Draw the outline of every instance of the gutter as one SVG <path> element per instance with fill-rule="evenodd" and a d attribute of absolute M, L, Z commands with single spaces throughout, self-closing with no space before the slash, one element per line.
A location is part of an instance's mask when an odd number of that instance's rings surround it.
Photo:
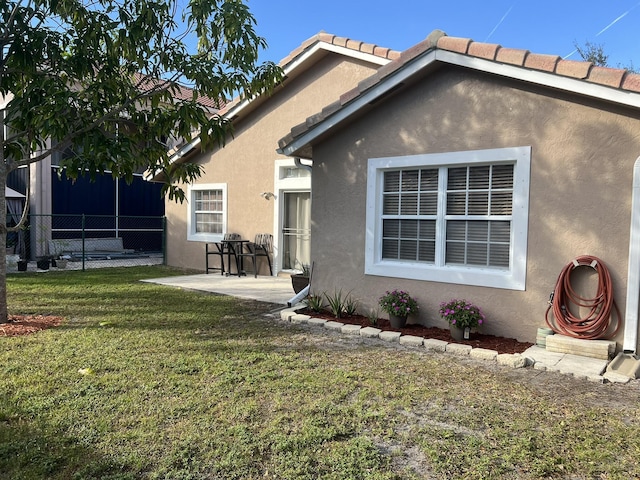
<path fill-rule="evenodd" d="M 640 157 L 638 157 L 634 165 L 633 171 L 631 216 L 629 253 L 628 258 L 628 273 L 623 348 L 623 352 L 628 353 L 636 353 L 638 337 L 638 313 L 640 302 Z"/>

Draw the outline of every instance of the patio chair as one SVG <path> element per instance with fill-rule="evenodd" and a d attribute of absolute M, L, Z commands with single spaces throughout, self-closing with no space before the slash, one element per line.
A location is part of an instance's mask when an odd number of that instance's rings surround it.
<path fill-rule="evenodd" d="M 252 260 L 254 275 L 257 279 L 258 271 L 258 265 L 257 263 L 258 257 L 266 257 L 271 275 L 273 275 L 271 260 L 273 241 L 273 236 L 270 234 L 256 234 L 254 242 L 249 242 L 245 244 L 245 248 L 239 255 L 241 258 L 241 262 L 244 266 L 244 259 L 249 258 Z"/>
<path fill-rule="evenodd" d="M 210 271 L 221 270 L 221 275 L 225 275 L 225 270 L 224 257 L 227 256 L 227 262 L 229 265 L 228 269 L 231 270 L 230 262 L 231 256 L 236 254 L 235 250 L 233 250 L 228 242 L 234 240 L 240 240 L 241 236 L 236 233 L 226 233 L 223 238 L 223 241 L 219 242 L 208 243 L 205 245 L 206 273 L 207 275 Z M 210 266 L 209 256 L 220 256 L 220 267 Z M 236 259 L 236 265 L 237 263 L 237 257 Z"/>

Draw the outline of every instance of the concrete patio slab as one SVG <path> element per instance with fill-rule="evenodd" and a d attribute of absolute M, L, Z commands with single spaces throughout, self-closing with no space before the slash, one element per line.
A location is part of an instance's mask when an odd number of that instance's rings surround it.
<path fill-rule="evenodd" d="M 286 277 L 259 276 L 255 278 L 251 276 L 226 276 L 214 274 L 198 274 L 194 275 L 177 276 L 144 280 L 144 282 L 152 283 L 180 288 L 234 296 L 239 298 L 252 299 L 269 303 L 287 305 L 289 300 L 295 296 L 290 278 Z"/>

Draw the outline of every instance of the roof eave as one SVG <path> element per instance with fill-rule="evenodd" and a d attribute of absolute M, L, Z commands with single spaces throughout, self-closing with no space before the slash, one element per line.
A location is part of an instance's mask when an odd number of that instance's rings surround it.
<path fill-rule="evenodd" d="M 368 104 L 373 102 L 424 69 L 437 64 L 454 65 L 521 81 L 605 101 L 624 106 L 640 109 L 640 94 L 571 77 L 566 77 L 550 72 L 535 70 L 521 66 L 507 64 L 440 49 L 432 49 L 391 74 L 355 98 L 331 115 L 308 128 L 306 132 L 296 137 L 289 143 L 277 149 L 278 153 L 288 156 L 301 156 L 303 151 L 308 157 L 312 142 L 349 118 Z"/>

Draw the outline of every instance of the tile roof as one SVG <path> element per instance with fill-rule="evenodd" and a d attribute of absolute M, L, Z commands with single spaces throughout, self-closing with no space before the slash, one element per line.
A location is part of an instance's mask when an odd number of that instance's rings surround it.
<path fill-rule="evenodd" d="M 351 50 L 368 54 L 391 60 L 399 58 L 401 52 L 348 38 L 340 37 L 322 31 L 306 40 L 286 57 L 279 62 L 279 65 L 283 67 L 292 62 L 294 59 L 314 45 L 320 42 L 347 48 Z"/>
<path fill-rule="evenodd" d="M 343 94 L 337 102 L 326 107 L 321 113 L 308 118 L 305 123 L 293 127 L 290 134 L 279 141 L 279 147 L 282 149 L 331 115 L 336 113 L 362 94 L 381 82 L 390 75 L 402 68 L 418 57 L 429 51 L 441 51 L 454 53 L 490 61 L 499 64 L 508 65 L 587 82 L 593 84 L 612 88 L 622 92 L 640 93 L 640 75 L 626 70 L 597 66 L 585 61 L 565 60 L 558 56 L 533 53 L 527 50 L 508 48 L 495 44 L 476 42 L 468 38 L 451 37 L 439 30 L 433 30 L 426 39 L 404 51 L 391 62 L 381 67 L 377 72 L 353 89 Z"/>
<path fill-rule="evenodd" d="M 391 61 L 400 57 L 401 52 L 373 44 L 367 43 L 344 37 L 341 37 L 322 31 L 303 42 L 278 63 L 281 68 L 285 69 L 301 56 L 312 49 L 317 45 L 322 43 L 338 47 L 342 47 L 359 53 L 371 55 L 387 60 Z M 223 115 L 243 101 L 241 97 L 236 97 L 224 106 L 219 113 Z"/>
<path fill-rule="evenodd" d="M 134 75 L 134 81 L 136 82 L 136 86 L 143 91 L 152 89 L 157 87 L 164 88 L 170 86 L 171 82 L 138 73 Z M 214 99 L 204 95 L 199 95 L 197 98 L 197 102 L 201 105 L 215 111 L 223 106 L 224 102 L 218 99 Z M 173 83 L 178 88 L 173 92 L 173 96 L 181 100 L 191 100 L 193 97 L 194 90 L 178 83 Z"/>
<path fill-rule="evenodd" d="M 370 55 L 379 59 L 379 64 L 383 65 L 400 58 L 401 52 L 388 48 L 348 38 L 338 36 L 321 31 L 303 42 L 289 54 L 278 63 L 285 72 L 289 69 L 294 69 L 297 60 L 303 59 L 305 54 L 314 52 L 316 48 L 327 50 L 334 46 L 334 51 L 344 49 L 348 50 L 344 54 L 348 55 L 350 50 L 354 55 L 366 56 Z M 227 103 L 220 106 L 219 115 L 226 115 L 235 120 L 238 110 L 258 102 L 254 102 L 262 97 L 248 100 L 237 97 Z M 176 146 L 170 150 L 169 154 L 177 156 L 173 161 L 187 161 L 188 156 L 196 152 L 195 146 L 201 141 L 198 136 L 189 141 Z"/>

